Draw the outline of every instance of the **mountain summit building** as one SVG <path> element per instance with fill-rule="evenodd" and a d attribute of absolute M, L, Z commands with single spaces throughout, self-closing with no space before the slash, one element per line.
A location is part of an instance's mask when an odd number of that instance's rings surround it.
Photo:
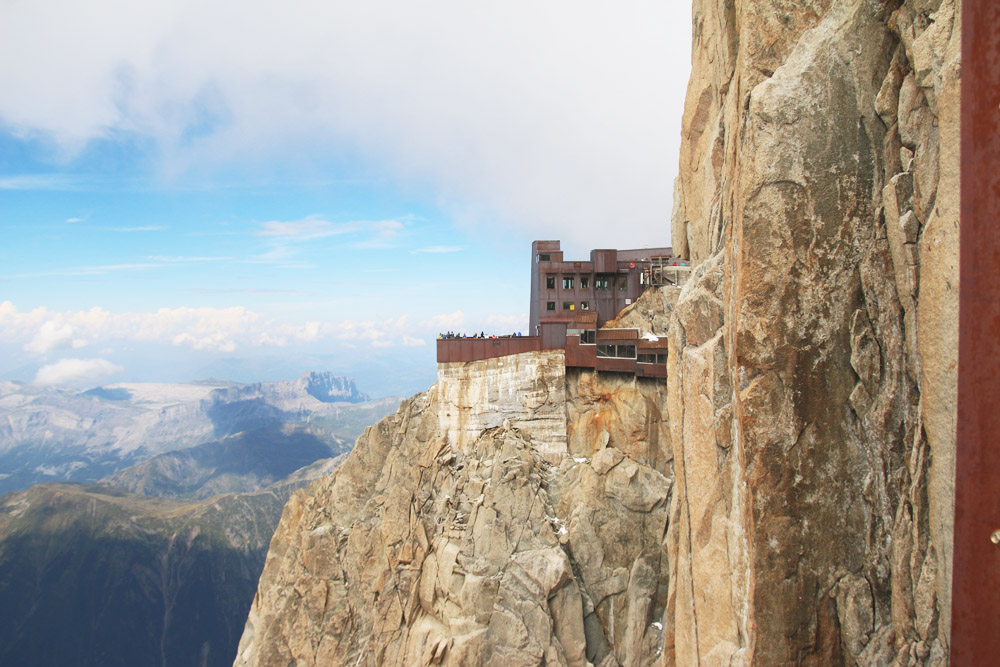
<path fill-rule="evenodd" d="M 628 250 L 600 249 L 591 251 L 589 261 L 565 261 L 558 240 L 532 242 L 529 335 L 489 337 L 452 335 L 439 337 L 437 344 L 437 363 L 469 362 L 534 351 L 561 349 L 565 351 L 565 366 L 634 374 L 638 377 L 666 377 L 667 340 L 649 335 L 641 338 L 636 328 L 601 328 L 608 322 L 616 318 L 620 311 L 634 302 L 647 288 L 672 285 L 679 288 L 691 270 L 686 261 L 675 257 L 669 247 Z"/>
<path fill-rule="evenodd" d="M 664 284 L 663 268 L 673 266 L 679 266 L 683 261 L 673 257 L 671 247 L 630 250 L 600 249 L 591 250 L 589 261 L 565 261 L 558 240 L 542 240 L 532 242 L 532 259 L 530 293 L 529 335 L 542 335 L 542 324 L 565 323 L 569 326 L 578 320 L 578 314 L 590 312 L 597 314 L 597 328 L 614 319 L 621 310 L 635 301 L 649 285 Z"/>

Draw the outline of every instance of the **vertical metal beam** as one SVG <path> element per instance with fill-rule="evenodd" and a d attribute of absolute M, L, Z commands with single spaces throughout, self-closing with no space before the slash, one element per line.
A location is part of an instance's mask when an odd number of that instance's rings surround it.
<path fill-rule="evenodd" d="M 1000 665 L 1000 545 L 992 542 L 993 531 L 1000 530 L 1000 2 L 996 0 L 962 0 L 962 22 L 960 298 L 956 486 L 951 654 L 952 665 Z"/>

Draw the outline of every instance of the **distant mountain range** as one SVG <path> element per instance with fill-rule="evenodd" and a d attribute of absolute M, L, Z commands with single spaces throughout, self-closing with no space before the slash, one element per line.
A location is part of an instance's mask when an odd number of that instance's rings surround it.
<path fill-rule="evenodd" d="M 357 389 L 353 380 L 324 372 L 310 372 L 295 380 L 241 384 L 213 380 L 191 384 L 121 383 L 81 391 L 59 388 L 38 388 L 25 383 L 0 382 L 0 492 L 22 489 L 39 482 L 56 481 L 93 482 L 116 471 L 164 453 L 216 441 L 235 434 L 279 424 L 307 424 L 318 439 L 353 441 L 365 427 L 396 407 L 398 399 L 371 400 Z"/>
<path fill-rule="evenodd" d="M 329 442 L 323 440 L 308 427 L 298 425 L 277 423 L 186 449 L 165 453 L 119 471 L 102 479 L 100 483 L 147 496 L 203 499 L 217 494 L 254 492 L 277 483 L 293 473 L 322 459 L 327 459 L 348 452 L 352 443 L 336 436 Z"/>
<path fill-rule="evenodd" d="M 363 429 L 397 408 L 398 399 L 369 400 L 350 379 L 314 371 L 294 381 L 241 384 L 217 381 L 189 384 L 115 384 L 87 390 L 37 389 L 20 383 L 0 382 L 0 489 L 22 489 L 38 479 L 93 481 L 103 476 L 99 484 L 42 483 L 0 496 L 0 665 L 231 665 L 271 538 L 287 499 L 293 491 L 335 470 Z"/>

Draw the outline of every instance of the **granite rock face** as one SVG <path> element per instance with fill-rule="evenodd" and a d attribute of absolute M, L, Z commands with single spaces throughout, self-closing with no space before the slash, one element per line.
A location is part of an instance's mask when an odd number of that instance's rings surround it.
<path fill-rule="evenodd" d="M 665 435 L 662 383 L 573 371 L 568 379 L 559 353 L 529 353 L 500 366 L 494 360 L 441 366 L 438 386 L 403 403 L 399 412 L 367 430 L 336 474 L 291 497 L 275 535 L 238 652 L 237 665 L 335 664 L 652 665 L 662 647 L 662 619 L 667 597 L 665 532 L 672 479 Z M 592 423 L 574 428 L 567 439 L 567 415 L 592 412 L 584 406 L 604 400 L 607 421 L 626 406 L 646 427 L 597 431 Z M 520 397 L 520 408 L 497 399 L 502 415 L 479 416 L 475 432 L 454 413 L 480 392 Z M 560 420 L 537 419 L 540 405 Z"/>
<path fill-rule="evenodd" d="M 497 427 L 509 420 L 512 426 L 532 437 L 539 452 L 557 462 L 566 450 L 565 387 L 565 365 L 562 351 L 522 354 L 486 360 L 475 364 L 453 363 L 439 365 L 438 381 L 435 387 L 439 409 L 439 425 L 443 435 L 456 449 L 463 450 L 486 429 Z"/>
<path fill-rule="evenodd" d="M 947 662 L 957 346 L 960 3 L 947 0 L 880 2 L 729 2 L 695 2 L 694 68 L 688 94 L 673 227 L 674 249 L 699 264 L 673 311 L 668 372 L 669 412 L 676 478 L 670 524 L 671 572 L 664 664 L 729 663 L 902 664 Z"/>

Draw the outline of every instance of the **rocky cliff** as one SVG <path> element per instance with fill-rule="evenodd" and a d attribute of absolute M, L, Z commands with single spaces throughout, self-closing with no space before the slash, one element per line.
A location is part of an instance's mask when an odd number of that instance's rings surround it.
<path fill-rule="evenodd" d="M 442 366 L 438 382 L 429 392 L 405 401 L 399 412 L 367 430 L 336 474 L 291 497 L 276 532 L 240 646 L 237 665 L 416 664 L 647 664 L 661 651 L 663 614 L 667 598 L 667 552 L 663 542 L 672 477 L 662 382 L 565 370 L 561 351 Z"/>
<path fill-rule="evenodd" d="M 615 321 L 670 340 L 667 382 L 563 369 L 552 353 L 439 367 L 439 384 L 366 432 L 340 470 L 290 499 L 276 533 L 236 658 L 239 665 L 383 664 L 626 665 L 762 664 L 943 664 L 948 650 L 957 334 L 959 3 L 952 0 L 695 1 L 693 56 L 672 225 L 675 251 L 697 265 L 682 290 L 650 290 Z"/>
<path fill-rule="evenodd" d="M 695 5 L 693 57 L 673 224 L 674 248 L 700 264 L 673 312 L 668 383 L 676 484 L 671 514 L 671 593 L 667 619 L 666 663 L 728 662 L 753 663 L 879 664 L 946 661 L 948 637 L 957 345 L 960 4 L 949 0 L 764 2 L 697 1 Z"/>

